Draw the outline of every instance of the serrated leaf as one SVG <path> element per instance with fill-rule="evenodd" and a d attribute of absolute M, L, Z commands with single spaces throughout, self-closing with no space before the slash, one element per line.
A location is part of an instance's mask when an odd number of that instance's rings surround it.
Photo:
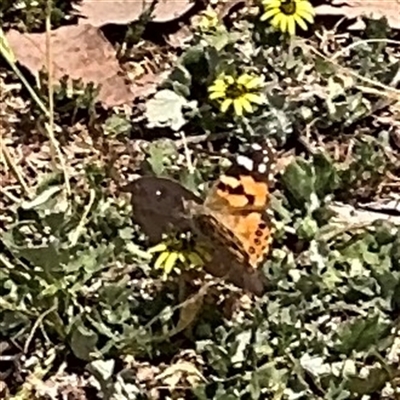
<path fill-rule="evenodd" d="M 316 221 L 310 216 L 306 216 L 302 221 L 297 231 L 299 238 L 303 238 L 309 240 L 311 240 L 316 234 L 318 230 L 318 225 Z"/>
<path fill-rule="evenodd" d="M 350 354 L 351 351 L 363 351 L 369 348 L 374 347 L 384 331 L 388 328 L 388 324 L 380 319 L 379 315 L 369 316 L 355 319 L 344 326 L 338 332 L 338 337 L 340 341 L 338 347 L 343 354 Z"/>
<path fill-rule="evenodd" d="M 232 39 L 230 34 L 224 29 L 218 29 L 215 33 L 208 35 L 205 36 L 205 40 L 207 41 L 210 46 L 214 47 L 217 51 L 221 51 L 222 50 L 230 43 Z"/>

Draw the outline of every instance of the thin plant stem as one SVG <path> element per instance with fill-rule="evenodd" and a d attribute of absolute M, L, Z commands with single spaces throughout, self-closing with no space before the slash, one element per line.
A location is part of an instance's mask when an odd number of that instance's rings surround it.
<path fill-rule="evenodd" d="M 49 137 L 51 145 L 52 157 L 53 161 L 55 160 L 57 154 L 63 172 L 67 193 L 70 197 L 71 191 L 68 173 L 63 155 L 54 134 L 54 104 L 53 81 L 53 61 L 52 56 L 51 33 L 51 22 L 52 0 L 47 0 L 46 31 L 46 57 L 48 76 L 48 95 L 49 99 L 48 122 L 45 126 L 46 131 Z"/>

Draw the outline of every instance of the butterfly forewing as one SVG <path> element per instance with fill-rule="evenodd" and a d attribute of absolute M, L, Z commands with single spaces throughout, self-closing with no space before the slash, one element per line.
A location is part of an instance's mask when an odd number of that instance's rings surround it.
<path fill-rule="evenodd" d="M 269 251 L 271 240 L 271 222 L 266 211 L 269 201 L 269 186 L 272 176 L 274 165 L 274 151 L 267 140 L 263 145 L 254 144 L 246 155 L 239 155 L 233 164 L 219 180 L 214 185 L 206 199 L 204 205 L 206 215 L 202 217 L 202 230 L 209 229 L 208 235 L 219 242 L 223 243 L 239 258 L 245 260 L 249 267 L 256 269 Z"/>

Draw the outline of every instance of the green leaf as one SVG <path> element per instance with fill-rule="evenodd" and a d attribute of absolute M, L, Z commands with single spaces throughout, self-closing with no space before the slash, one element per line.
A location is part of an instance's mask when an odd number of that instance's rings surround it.
<path fill-rule="evenodd" d="M 172 141 L 168 140 L 159 140 L 152 143 L 147 150 L 148 156 L 147 160 L 156 176 L 163 175 L 167 167 L 168 167 L 172 164 L 174 159 L 177 159 L 178 153 L 175 145 Z"/>
<path fill-rule="evenodd" d="M 105 135 L 117 136 L 118 135 L 123 134 L 125 135 L 129 133 L 132 127 L 130 121 L 125 117 L 113 114 L 106 120 L 103 126 Z"/>
<path fill-rule="evenodd" d="M 334 169 L 332 161 L 327 154 L 321 152 L 314 155 L 313 158 L 313 162 L 315 174 L 315 185 L 314 183 L 315 190 L 319 198 L 323 198 L 327 194 L 334 192 L 339 185 L 340 181 L 335 169 Z"/>
<path fill-rule="evenodd" d="M 287 193 L 291 203 L 295 207 L 303 209 L 306 208 L 306 204 L 310 202 L 311 196 L 314 192 L 314 175 L 311 166 L 305 161 L 299 158 L 295 162 L 291 163 L 286 169 L 283 175 L 282 180 L 286 193 Z"/>
<path fill-rule="evenodd" d="M 4 243 L 13 254 L 17 257 L 21 257 L 30 262 L 35 266 L 43 268 L 43 270 L 50 272 L 51 271 L 58 271 L 61 263 L 64 259 L 63 255 L 60 253 L 59 242 L 57 239 L 53 238 L 45 241 L 46 244 L 38 245 L 34 245 L 27 242 L 22 242 L 26 245 L 20 245 L 15 242 L 14 236 L 11 232 L 7 232 L 3 236 Z M 23 229 L 28 224 L 17 224 L 15 229 L 19 228 Z"/>
<path fill-rule="evenodd" d="M 318 225 L 316 221 L 310 216 L 306 216 L 301 222 L 301 223 L 297 231 L 299 238 L 304 238 L 302 239 L 310 240 L 315 237 L 316 234 L 318 230 Z"/>
<path fill-rule="evenodd" d="M 251 380 L 248 386 L 250 395 L 252 399 L 256 400 L 260 399 L 261 393 L 261 389 L 259 379 L 259 377 L 257 373 L 253 373 L 252 376 Z"/>
<path fill-rule="evenodd" d="M 225 30 L 227 29 L 218 29 L 215 33 L 206 35 L 205 39 L 209 45 L 213 47 L 218 51 L 220 51 L 224 49 L 231 41 L 231 35 Z"/>
<path fill-rule="evenodd" d="M 388 375 L 388 371 L 384 368 L 380 367 L 376 368 L 368 367 L 368 377 L 364 379 L 359 377 L 355 377 L 349 380 L 347 386 L 351 391 L 352 393 L 356 393 L 361 396 L 364 395 L 373 394 L 379 392 L 383 388 L 384 384 L 390 380 L 390 376 Z"/>
<path fill-rule="evenodd" d="M 72 332 L 70 340 L 70 345 L 73 352 L 76 357 L 83 360 L 88 361 L 92 360 L 96 352 L 96 345 L 98 341 L 98 335 L 94 332 L 85 327 L 81 321 L 78 321 L 74 326 Z"/>
<path fill-rule="evenodd" d="M 338 330 L 337 336 L 339 341 L 338 346 L 339 351 L 345 354 L 350 355 L 352 351 L 364 351 L 375 347 L 381 336 L 389 327 L 388 323 L 381 320 L 378 314 L 372 316 L 368 315 L 362 318 L 358 318 L 346 324 Z"/>
<path fill-rule="evenodd" d="M 190 96 L 190 89 L 192 82 L 192 78 L 188 70 L 182 65 L 178 65 L 172 72 L 168 78 L 166 84 L 169 84 L 172 88 L 174 92 L 186 98 Z"/>
<path fill-rule="evenodd" d="M 231 360 L 232 364 L 240 364 L 244 362 L 246 358 L 247 351 L 246 351 L 248 347 L 250 344 L 251 337 L 252 335 L 251 331 L 244 331 L 242 332 L 236 336 L 236 342 L 234 347 L 235 351 L 231 356 Z"/>

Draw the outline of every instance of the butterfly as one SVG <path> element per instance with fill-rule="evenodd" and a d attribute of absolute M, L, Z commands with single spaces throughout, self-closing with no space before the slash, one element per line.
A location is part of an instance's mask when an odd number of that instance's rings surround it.
<path fill-rule="evenodd" d="M 266 140 L 261 143 L 253 143 L 246 153 L 235 157 L 230 167 L 218 179 L 207 193 L 204 201 L 177 182 L 169 179 L 149 176 L 142 177 L 127 186 L 125 190 L 132 193 L 131 200 L 135 219 L 151 242 L 156 243 L 162 240 L 162 234 L 167 232 L 171 226 L 176 230 L 193 231 L 212 248 L 212 260 L 205 266 L 206 270 L 216 276 L 224 276 L 237 285 L 258 294 L 263 293 L 264 281 L 260 268 L 270 250 L 272 241 L 272 227 L 269 209 L 270 187 L 274 171 L 275 152 L 270 142 Z"/>

